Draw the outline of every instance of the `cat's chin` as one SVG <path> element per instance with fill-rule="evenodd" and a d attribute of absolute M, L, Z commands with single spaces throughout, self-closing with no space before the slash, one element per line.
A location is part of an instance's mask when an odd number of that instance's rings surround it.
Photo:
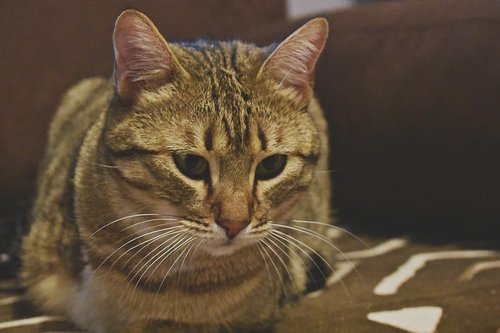
<path fill-rule="evenodd" d="M 247 239 L 237 239 L 231 240 L 227 239 L 221 240 L 217 239 L 211 240 L 207 242 L 203 245 L 202 250 L 203 250 L 212 256 L 216 257 L 220 257 L 233 255 L 248 247 L 255 242 Z"/>

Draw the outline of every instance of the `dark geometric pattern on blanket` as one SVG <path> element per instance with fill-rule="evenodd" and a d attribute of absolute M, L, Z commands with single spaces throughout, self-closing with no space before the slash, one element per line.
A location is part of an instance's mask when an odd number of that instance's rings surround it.
<path fill-rule="evenodd" d="M 339 254 L 335 266 L 336 273 L 330 276 L 327 288 L 312 293 L 287 310 L 286 316 L 274 329 L 274 333 L 335 332 L 377 332 L 382 333 L 413 332 L 418 333 L 497 332 L 500 328 L 500 252 L 483 247 L 448 245 L 431 245 L 400 238 L 389 238 L 360 237 L 365 244 L 351 236 L 345 235 L 338 238 L 335 244 L 344 252 Z M 0 333 L 53 332 L 78 332 L 73 325 L 61 318 L 40 314 L 23 297 L 23 292 L 16 280 L 3 279 L 0 283 Z"/>

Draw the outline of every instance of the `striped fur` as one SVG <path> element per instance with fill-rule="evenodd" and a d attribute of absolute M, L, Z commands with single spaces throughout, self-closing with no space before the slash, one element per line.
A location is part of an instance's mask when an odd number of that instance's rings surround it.
<path fill-rule="evenodd" d="M 277 47 L 260 48 L 243 42 L 198 41 L 194 43 L 168 44 L 169 60 L 178 70 L 169 79 L 136 83 L 150 78 L 139 63 L 134 67 L 133 80 L 126 76 L 126 66 L 115 72 L 115 82 L 97 78 L 83 81 L 66 94 L 51 126 L 47 151 L 40 175 L 31 231 L 24 241 L 23 278 L 34 301 L 46 311 L 65 314 L 82 327 L 95 332 L 211 332 L 265 328 L 278 316 L 280 303 L 291 301 L 303 292 L 306 284 L 307 252 L 314 250 L 328 258 L 328 247 L 318 240 L 298 235 L 293 236 L 311 246 L 304 253 L 290 250 L 291 246 L 265 247 L 258 240 L 270 241 L 271 221 L 288 220 L 292 218 L 328 222 L 330 218 L 327 128 L 318 103 L 303 91 L 312 88 L 310 81 L 299 81 L 300 87 L 283 85 L 272 75 L 266 75 L 266 62 L 278 67 L 281 59 L 272 59 Z M 210 179 L 192 180 L 180 172 L 171 156 L 180 153 L 196 154 L 205 158 L 210 166 Z M 287 164 L 280 176 L 259 182 L 255 177 L 256 165 L 271 154 L 287 154 Z M 223 219 L 248 219 L 249 225 L 230 241 L 217 222 Z M 143 41 L 165 43 L 154 28 L 150 31 L 143 27 L 142 33 L 150 34 Z M 131 20 L 148 20 L 140 13 L 128 11 Z M 326 226 L 315 225 L 308 230 L 326 234 Z M 319 54 L 314 54 L 315 59 L 302 66 L 313 66 Z M 300 35 L 294 34 L 293 43 L 300 43 Z M 306 68 L 303 72 L 310 76 L 313 68 Z M 303 54 L 295 61 L 304 61 Z"/>

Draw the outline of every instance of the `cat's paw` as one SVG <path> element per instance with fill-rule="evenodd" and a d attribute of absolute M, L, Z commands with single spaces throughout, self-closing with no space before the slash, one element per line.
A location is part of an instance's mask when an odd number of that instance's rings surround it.
<path fill-rule="evenodd" d="M 192 325 L 180 323 L 176 323 L 171 321 L 149 320 L 144 320 L 135 322 L 128 326 L 123 332 L 126 333 L 219 333 L 219 328 L 214 326 L 206 325 L 201 326 L 199 325 Z"/>

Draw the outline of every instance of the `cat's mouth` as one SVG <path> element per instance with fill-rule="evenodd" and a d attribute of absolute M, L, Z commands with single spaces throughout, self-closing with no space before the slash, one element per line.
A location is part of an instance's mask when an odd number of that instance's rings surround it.
<path fill-rule="evenodd" d="M 233 238 L 230 238 L 225 235 L 224 232 L 219 231 L 219 233 L 214 233 L 212 237 L 208 238 L 203 249 L 212 255 L 217 256 L 222 256 L 231 255 L 242 250 L 243 250 L 251 245 L 255 244 L 255 240 L 249 237 L 245 234 L 239 235 Z"/>
<path fill-rule="evenodd" d="M 227 230 L 222 226 L 216 223 L 202 222 L 189 220 L 184 220 L 180 223 L 185 227 L 187 232 L 190 236 L 200 240 L 199 249 L 213 256 L 222 256 L 231 255 L 252 245 L 255 245 L 258 240 L 265 237 L 269 226 L 264 222 L 253 224 L 252 223 L 241 229 L 238 233 L 233 236 L 228 235 Z"/>
<path fill-rule="evenodd" d="M 211 239 L 205 243 L 202 249 L 214 256 L 225 256 L 232 255 L 237 252 L 238 252 L 253 243 L 248 240 L 240 239 L 233 239 L 219 240 Z"/>

